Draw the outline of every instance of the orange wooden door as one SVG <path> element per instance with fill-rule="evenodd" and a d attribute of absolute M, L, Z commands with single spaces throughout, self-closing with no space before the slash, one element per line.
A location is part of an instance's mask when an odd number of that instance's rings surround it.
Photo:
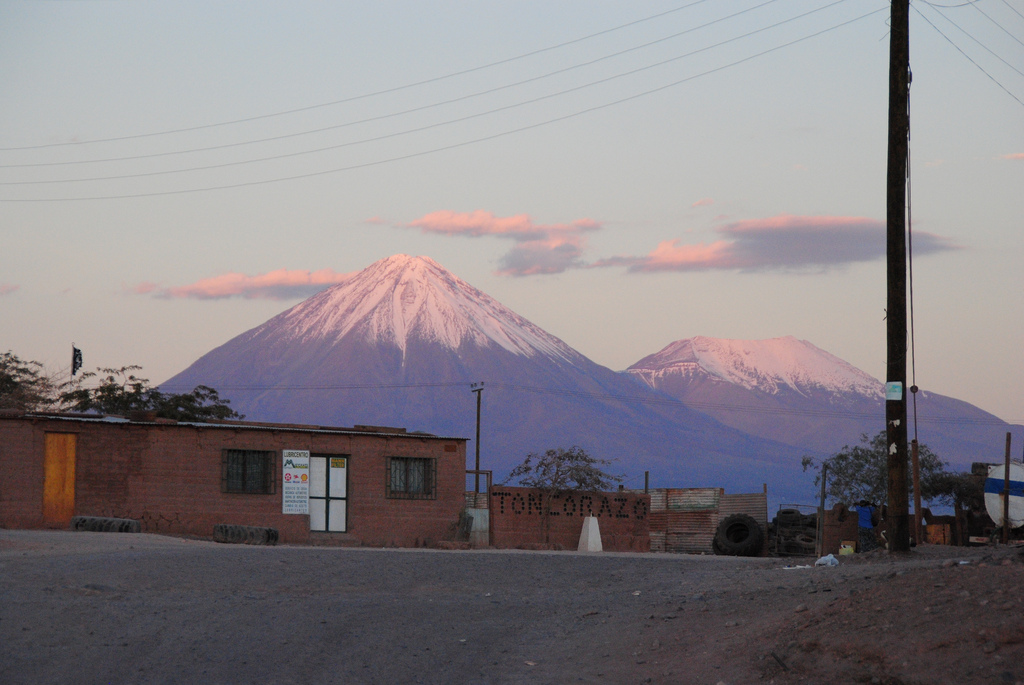
<path fill-rule="evenodd" d="M 43 506 L 43 518 L 46 523 L 69 524 L 74 512 L 76 451 L 76 435 L 67 433 L 45 433 L 45 440 Z"/>

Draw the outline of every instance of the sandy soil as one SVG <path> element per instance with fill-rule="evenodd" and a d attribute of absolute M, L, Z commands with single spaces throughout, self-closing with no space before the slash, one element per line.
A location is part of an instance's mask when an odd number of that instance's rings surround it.
<path fill-rule="evenodd" d="M 806 560 L 557 552 L 389 550 L 235 546 L 152 535 L 0 530 L 0 683 L 710 683 L 884 683 L 1024 683 L 1024 565 L 1017 549 L 924 547 L 900 555 L 877 552 L 846 559 L 835 568 L 783 568 Z"/>

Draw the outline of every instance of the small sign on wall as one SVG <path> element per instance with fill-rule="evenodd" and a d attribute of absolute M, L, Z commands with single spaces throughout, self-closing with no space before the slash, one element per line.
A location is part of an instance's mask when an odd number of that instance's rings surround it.
<path fill-rule="evenodd" d="M 283 450 L 282 457 L 283 470 L 282 479 L 282 514 L 308 514 L 309 472 L 309 462 L 310 454 L 308 450 Z"/>

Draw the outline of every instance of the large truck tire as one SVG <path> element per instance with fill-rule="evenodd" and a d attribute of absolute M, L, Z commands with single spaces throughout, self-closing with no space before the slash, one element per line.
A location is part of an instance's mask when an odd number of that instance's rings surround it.
<path fill-rule="evenodd" d="M 763 547 L 764 539 L 763 531 L 755 519 L 745 514 L 733 514 L 722 520 L 717 528 L 713 543 L 713 549 L 719 554 L 734 556 L 754 556 L 759 555 Z"/>

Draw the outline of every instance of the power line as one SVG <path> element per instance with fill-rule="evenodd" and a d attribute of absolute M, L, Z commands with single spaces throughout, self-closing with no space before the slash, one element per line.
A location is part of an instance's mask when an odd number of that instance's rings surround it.
<path fill-rule="evenodd" d="M 11 164 L 0 164 L 0 168 L 31 168 L 131 161 L 220 150 L 311 135 L 367 123 L 371 123 L 452 104 L 535 82 L 592 65 L 668 41 L 759 9 L 778 0 L 766 0 L 760 4 L 676 33 L 613 53 L 536 76 L 438 102 L 380 115 L 323 127 L 262 138 L 195 148 L 125 156 L 80 160 Z M 423 130 L 423 128 L 345 144 L 352 145 Z M 110 180 L 107 178 L 93 179 L 72 179 L 64 181 L 42 181 L 38 183 L 56 183 L 74 180 Z M 333 149 L 339 145 L 295 154 L 308 154 Z M 239 164 L 277 159 L 281 156 L 234 163 Z M 463 118 L 437 124 L 436 126 L 459 122 Z M 665 64 L 666 60 L 644 68 L 648 69 Z M 195 169 L 185 169 L 176 171 L 189 171 L 212 167 L 199 167 Z M 673 59 L 682 59 L 696 53 L 690 53 Z M 572 91 L 562 91 L 549 97 L 564 94 Z M 476 115 L 480 116 L 498 111 L 499 109 Z M 531 104 L 537 100 L 529 100 L 521 104 Z M 623 74 L 630 75 L 641 69 Z M 176 173 L 175 170 L 159 173 Z M 588 85 L 604 82 L 598 81 Z"/>
<path fill-rule="evenodd" d="M 835 409 L 803 409 L 768 407 L 730 403 L 685 401 L 667 396 L 639 395 L 576 390 L 488 381 L 486 387 L 513 391 L 560 396 L 581 399 L 611 400 L 649 405 L 682 407 L 699 410 L 711 410 L 785 416 L 801 416 L 835 418 L 878 418 L 880 411 L 854 411 Z M 412 389 L 423 388 L 470 388 L 475 384 L 469 381 L 456 382 L 377 384 L 371 383 L 315 385 L 257 385 L 253 384 L 235 385 L 219 385 L 216 390 L 223 392 L 240 390 L 266 392 L 321 391 Z M 944 416 L 921 417 L 921 422 L 966 425 L 993 425 L 1004 426 L 1008 423 L 998 418 L 975 418 Z M 173 384 L 163 384 L 157 387 L 164 389 L 185 388 L 188 386 Z"/>
<path fill-rule="evenodd" d="M 435 383 L 371 384 L 373 383 L 355 384 L 315 385 L 228 385 L 218 386 L 218 391 L 235 390 L 266 391 L 271 390 L 301 391 L 316 390 L 391 389 L 454 387 L 469 386 L 470 382 L 438 382 Z M 179 384 L 165 384 L 157 386 L 162 389 L 187 388 L 187 386 Z"/>
<path fill-rule="evenodd" d="M 240 188 L 314 177 L 355 170 L 424 156 L 435 153 L 464 147 L 560 122 L 647 96 L 742 64 L 846 26 L 888 9 L 883 7 L 818 31 L 709 70 L 663 85 L 609 102 L 550 119 L 497 133 L 417 152 L 342 167 L 275 178 L 195 188 L 141 193 L 92 196 L 48 198 L 20 198 L 0 200 L 4 202 L 64 202 L 154 197 Z M 85 180 L 114 180 L 110 179 L 80 179 Z"/>
<path fill-rule="evenodd" d="M 340 149 L 422 132 L 491 115 L 548 100 L 639 73 L 694 56 L 781 26 L 842 3 L 847 0 L 835 0 L 829 4 L 790 18 L 684 54 L 566 89 L 515 103 L 443 121 L 363 139 L 307 150 L 280 154 L 245 160 L 240 160 L 187 168 L 83 178 L 15 181 L 0 181 L 0 185 L 14 186 L 88 182 L 131 179 L 210 170 L 291 158 Z M 776 0 L 768 0 L 765 4 Z"/>
<path fill-rule="evenodd" d="M 984 16 L 994 25 L 1019 44 L 1024 46 L 1024 41 L 1022 41 L 1014 35 L 1007 29 L 997 22 L 976 3 L 972 3 L 972 7 Z"/>
<path fill-rule="evenodd" d="M 948 36 L 937 27 L 930 19 L 914 6 L 912 9 L 927 23 L 969 61 L 994 83 L 1001 89 L 1020 104 L 1024 107 L 1024 100 L 1022 100 L 1014 94 L 1001 83 L 972 58 L 962 49 Z"/>
<path fill-rule="evenodd" d="M 1024 72 L 1011 64 L 1000 56 L 962 27 L 939 10 L 938 14 L 986 51 L 1011 69 L 1024 77 Z M 1019 43 L 1024 44 L 1007 32 L 1012 37 Z"/>
<path fill-rule="evenodd" d="M 1019 16 L 1024 20 L 1024 15 L 1020 11 L 1015 8 L 1006 0 L 1001 0 L 1008 8 Z"/>
<path fill-rule="evenodd" d="M 706 2 L 708 0 L 696 0 L 687 4 L 585 36 L 489 63 L 407 84 L 324 103 L 221 122 L 156 132 L 82 141 L 73 141 L 17 147 L 0 148 L 0 151 L 11 151 L 76 146 L 99 143 L 114 142 L 161 136 L 203 130 L 278 117 L 348 103 L 442 81 L 517 61 L 565 47 L 672 14 Z"/>

